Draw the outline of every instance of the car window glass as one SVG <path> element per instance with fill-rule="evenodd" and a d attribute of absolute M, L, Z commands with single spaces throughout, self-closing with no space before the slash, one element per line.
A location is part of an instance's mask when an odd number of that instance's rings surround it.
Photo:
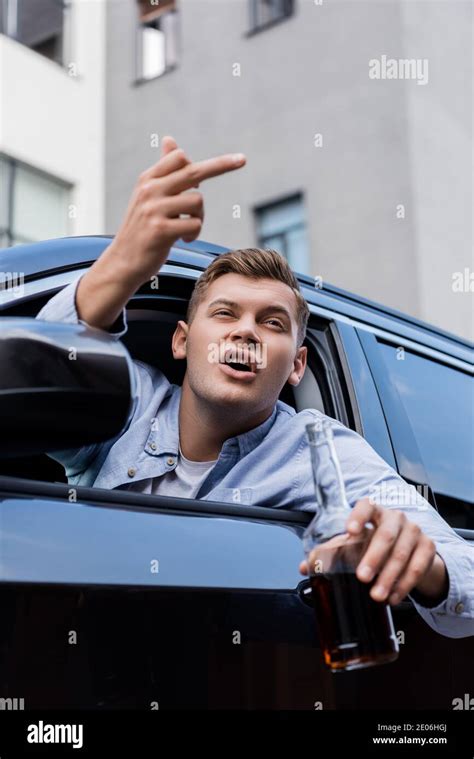
<path fill-rule="evenodd" d="M 409 418 L 428 475 L 429 483 L 437 495 L 472 503 L 474 490 L 474 383 L 471 375 L 455 368 L 395 346 L 379 342 L 380 351 Z"/>

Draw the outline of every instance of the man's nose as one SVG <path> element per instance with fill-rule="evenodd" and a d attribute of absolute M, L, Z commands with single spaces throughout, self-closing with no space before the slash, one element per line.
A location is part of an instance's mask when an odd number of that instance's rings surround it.
<path fill-rule="evenodd" d="M 240 339 L 257 343 L 260 341 L 256 329 L 256 324 L 252 318 L 247 318 L 245 319 L 240 319 L 229 334 L 229 339 L 234 340 Z"/>

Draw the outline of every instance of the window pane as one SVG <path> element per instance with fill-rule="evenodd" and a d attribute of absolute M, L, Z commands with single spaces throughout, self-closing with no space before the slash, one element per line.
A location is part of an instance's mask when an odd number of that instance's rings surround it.
<path fill-rule="evenodd" d="M 294 225 L 304 223 L 304 213 L 301 198 L 298 198 L 286 200 L 263 207 L 258 210 L 259 224 L 259 231 L 264 236 L 285 231 L 290 227 Z"/>
<path fill-rule="evenodd" d="M 7 0 L 0 0 L 0 33 L 7 34 Z"/>
<path fill-rule="evenodd" d="M 165 62 L 166 68 L 176 65 L 178 62 L 178 14 L 175 12 L 171 12 L 164 14 L 160 20 L 160 27 L 164 33 L 165 43 Z"/>
<path fill-rule="evenodd" d="M 141 28 L 142 38 L 142 74 L 143 78 L 151 78 L 159 76 L 163 73 L 166 67 L 165 52 L 165 35 L 160 29 L 153 25 L 147 26 Z"/>
<path fill-rule="evenodd" d="M 292 13 L 293 0 L 250 0 L 251 4 L 251 12 L 252 24 L 257 27 L 262 26 L 289 15 Z"/>
<path fill-rule="evenodd" d="M 41 175 L 19 166 L 15 171 L 13 210 L 13 237 L 20 239 L 38 240 L 66 236 L 68 232 L 67 207 L 68 190 L 61 184 Z"/>
<path fill-rule="evenodd" d="M 55 60 L 61 60 L 61 43 L 63 28 L 63 5 L 62 0 L 17 0 L 18 6 L 18 20 L 17 37 L 20 42 Z"/>
<path fill-rule="evenodd" d="M 0 156 L 0 231 L 6 230 L 8 226 L 8 212 L 9 190 L 9 178 L 10 166 L 8 161 Z"/>
<path fill-rule="evenodd" d="M 256 210 L 258 237 L 262 246 L 273 247 L 279 252 L 286 256 L 291 266 L 298 272 L 309 273 L 310 267 L 310 260 L 303 203 L 301 195 L 262 207 Z"/>
<path fill-rule="evenodd" d="M 404 350 L 404 359 L 397 359 L 397 348 L 380 342 L 380 350 L 406 410 L 426 468 L 430 484 L 435 493 L 469 502 L 473 500 L 474 488 L 474 382 L 471 376 L 455 369 Z"/>
<path fill-rule="evenodd" d="M 305 228 L 302 226 L 288 232 L 286 243 L 287 255 L 290 266 L 297 272 L 309 274 L 309 258 L 307 240 Z"/>
<path fill-rule="evenodd" d="M 259 238 L 259 245 L 264 248 L 269 248 L 273 249 L 286 256 L 285 243 L 285 239 L 283 235 L 274 235 L 276 236 L 262 237 Z"/>
<path fill-rule="evenodd" d="M 171 67 L 175 66 L 178 62 L 178 16 L 175 0 L 163 0 L 158 4 L 152 4 L 152 0 L 138 0 L 138 15 L 139 19 L 138 26 L 138 77 L 142 79 L 152 79 L 160 76 Z"/>

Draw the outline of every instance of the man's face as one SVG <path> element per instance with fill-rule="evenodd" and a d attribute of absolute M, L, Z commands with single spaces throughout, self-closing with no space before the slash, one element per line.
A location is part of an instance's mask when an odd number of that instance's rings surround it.
<path fill-rule="evenodd" d="M 191 324 L 180 320 L 173 337 L 173 354 L 176 359 L 187 358 L 187 380 L 192 391 L 202 401 L 220 407 L 245 409 L 247 413 L 257 413 L 273 407 L 286 381 L 296 386 L 303 375 L 306 364 L 306 347 L 297 348 L 296 298 L 290 287 L 274 279 L 253 279 L 232 273 L 221 276 L 210 285 L 204 298 L 199 305 Z M 228 365 L 231 360 L 247 363 L 252 371 L 238 371 Z"/>

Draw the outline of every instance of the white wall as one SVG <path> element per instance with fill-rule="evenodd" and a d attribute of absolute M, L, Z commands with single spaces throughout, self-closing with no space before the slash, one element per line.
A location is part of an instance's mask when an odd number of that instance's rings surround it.
<path fill-rule="evenodd" d="M 429 80 L 427 85 L 409 88 L 408 115 L 412 180 L 412 207 L 409 212 L 413 215 L 416 234 L 416 247 L 420 276 L 418 296 L 421 318 L 469 338 L 474 339 L 474 294 L 467 289 L 453 291 L 453 275 L 457 272 L 474 272 L 473 234 L 472 226 L 474 217 L 472 149 L 474 97 L 472 63 L 472 3 L 466 0 L 437 1 L 428 2 L 405 2 L 402 6 L 406 58 L 415 54 L 429 61 Z"/>
<path fill-rule="evenodd" d="M 70 201 L 76 208 L 76 218 L 70 218 L 68 233 L 74 235 L 104 233 L 104 200 L 105 196 L 104 175 L 105 89 L 105 0 L 74 0 L 71 10 L 70 43 L 65 69 L 13 40 L 0 34 L 0 151 L 74 185 Z M 75 69 L 77 76 L 68 74 Z"/>

